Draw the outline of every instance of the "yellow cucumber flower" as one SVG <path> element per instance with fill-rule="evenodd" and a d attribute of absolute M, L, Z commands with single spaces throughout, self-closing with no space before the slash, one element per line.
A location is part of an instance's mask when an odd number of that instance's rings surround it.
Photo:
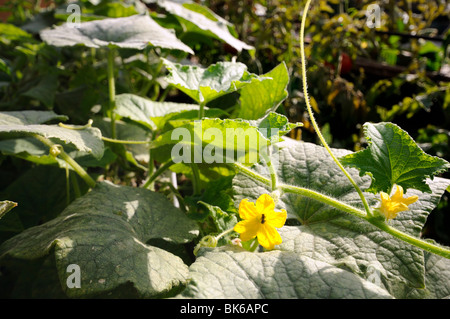
<path fill-rule="evenodd" d="M 379 209 L 378 209 L 388 220 L 396 217 L 398 212 L 409 210 L 408 205 L 414 203 L 419 198 L 416 195 L 405 198 L 402 196 L 404 195 L 402 187 L 397 185 L 396 193 L 391 197 L 386 193 L 380 192 L 381 201 L 381 205 Z"/>
<path fill-rule="evenodd" d="M 239 214 L 242 220 L 234 226 L 234 231 L 240 234 L 240 239 L 243 241 L 247 241 L 256 237 L 260 245 L 269 250 L 273 249 L 275 245 L 281 244 L 282 240 L 276 228 L 282 228 L 286 221 L 287 215 L 286 210 L 281 210 L 281 212 L 275 212 L 275 203 L 271 196 L 267 194 L 263 194 L 257 199 L 256 204 L 245 199 L 242 200 L 239 206 Z"/>

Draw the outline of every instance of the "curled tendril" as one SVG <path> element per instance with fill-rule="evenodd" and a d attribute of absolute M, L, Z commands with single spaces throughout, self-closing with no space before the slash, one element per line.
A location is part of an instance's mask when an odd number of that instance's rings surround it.
<path fill-rule="evenodd" d="M 62 145 L 56 144 L 51 146 L 49 152 L 51 156 L 56 157 L 62 153 L 63 149 Z"/>
<path fill-rule="evenodd" d="M 197 254 L 200 248 L 204 247 L 208 247 L 213 248 L 217 246 L 218 240 L 216 237 L 209 235 L 204 237 L 200 240 L 200 242 L 195 247 L 193 252 L 196 257 L 197 255 Z"/>

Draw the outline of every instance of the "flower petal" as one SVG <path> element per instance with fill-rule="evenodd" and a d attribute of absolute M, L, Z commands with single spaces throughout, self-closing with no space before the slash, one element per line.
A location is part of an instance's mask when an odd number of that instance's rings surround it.
<path fill-rule="evenodd" d="M 397 185 L 396 192 L 392 195 L 391 199 L 394 201 L 401 201 L 403 199 L 404 191 L 403 193 L 403 188 L 401 186 Z"/>
<path fill-rule="evenodd" d="M 266 194 L 262 194 L 257 200 L 256 203 L 256 207 L 257 211 L 261 214 L 265 214 L 266 215 L 274 211 L 275 207 L 275 205 L 274 201 L 270 195 Z"/>
<path fill-rule="evenodd" d="M 386 201 L 389 201 L 390 199 L 390 198 L 388 194 L 384 192 L 380 192 L 380 196 L 382 203 Z"/>
<path fill-rule="evenodd" d="M 269 250 L 273 249 L 275 245 L 278 245 L 282 243 L 282 241 L 281 237 L 275 228 L 269 225 L 263 224 L 262 224 L 257 234 L 259 244 L 265 248 Z"/>
<path fill-rule="evenodd" d="M 287 214 L 286 210 L 282 209 L 281 212 L 277 212 L 273 211 L 265 216 L 266 223 L 270 226 L 277 228 L 279 228 L 283 227 L 285 223 L 287 218 Z"/>
<path fill-rule="evenodd" d="M 402 203 L 406 205 L 409 205 L 417 201 L 418 200 L 418 196 L 416 195 L 412 196 L 411 196 L 407 198 L 403 198 Z"/>
<path fill-rule="evenodd" d="M 248 199 L 244 199 L 240 202 L 239 209 L 239 215 L 242 219 L 247 220 L 258 217 L 259 216 L 258 211 L 253 202 L 249 202 Z"/>
<path fill-rule="evenodd" d="M 255 237 L 257 234 L 261 224 L 260 224 L 259 220 L 254 218 L 254 219 L 247 220 L 241 221 L 235 225 L 233 229 L 237 232 L 240 233 L 240 239 L 243 241 L 247 241 Z"/>

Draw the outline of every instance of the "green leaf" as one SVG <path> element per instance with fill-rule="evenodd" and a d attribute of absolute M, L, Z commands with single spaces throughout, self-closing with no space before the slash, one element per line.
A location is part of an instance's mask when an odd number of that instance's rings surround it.
<path fill-rule="evenodd" d="M 189 1 L 183 3 L 167 0 L 146 0 L 145 3 L 154 3 L 163 8 L 168 12 L 176 16 L 176 17 L 184 27 L 184 32 L 193 32 L 198 33 L 224 41 L 239 52 L 243 50 L 251 50 L 255 48 L 243 42 L 236 38 L 230 33 L 229 28 L 232 28 L 231 24 L 204 6 Z"/>
<path fill-rule="evenodd" d="M 415 289 L 405 291 L 405 298 L 412 299 L 416 299 L 420 298 L 427 299 L 448 299 L 450 296 L 450 282 L 448 279 L 450 275 L 450 260 L 431 253 L 425 253 L 425 264 L 426 270 L 425 289 Z"/>
<path fill-rule="evenodd" d="M 232 163 L 236 161 L 243 163 L 256 163 L 259 159 L 259 154 L 270 142 L 259 130 L 258 128 L 243 120 L 219 119 L 204 119 L 186 123 L 179 127 L 164 133 L 151 143 L 150 148 L 155 150 L 155 156 L 166 156 L 163 158 L 156 159 L 163 162 L 165 158 L 170 154 L 175 163 Z"/>
<path fill-rule="evenodd" d="M 120 116 L 130 119 L 147 127 L 151 130 L 155 130 L 162 127 L 157 125 L 161 123 L 163 117 L 170 114 L 177 113 L 188 110 L 198 110 L 200 105 L 169 102 L 157 102 L 132 94 L 121 94 L 116 96 L 116 106 L 115 113 Z"/>
<path fill-rule="evenodd" d="M 13 156 L 35 163 L 43 165 L 49 165 L 54 164 L 59 165 L 62 169 L 68 168 L 72 170 L 73 168 L 60 158 L 50 155 L 48 146 L 45 145 L 36 139 L 31 137 L 29 138 L 19 138 L 3 140 L 0 140 L 0 152 L 5 155 Z M 74 147 L 69 144 L 65 146 L 65 152 L 79 164 L 83 167 L 104 167 L 115 160 L 115 156 L 109 148 L 105 148 L 101 158 L 95 158 L 92 154 L 79 151 Z"/>
<path fill-rule="evenodd" d="M 19 204 L 11 213 L 6 215 L 2 220 L 0 226 L 0 232 L 7 232 L 10 237 L 30 227 L 42 224 L 56 217 L 67 207 L 68 203 L 76 198 L 76 193 L 72 187 L 70 191 L 70 198 L 67 198 L 67 193 L 66 184 L 67 180 L 65 171 L 55 166 L 49 166 L 37 165 L 24 172 L 19 176 L 7 187 L 0 192 L 0 198 L 7 198 Z M 72 181 L 78 182 L 79 186 L 79 192 L 83 194 L 88 191 L 89 187 L 80 179 L 76 173 L 72 172 L 70 177 Z"/>
<path fill-rule="evenodd" d="M 146 15 L 135 15 L 130 17 L 118 18 L 112 18 L 81 23 L 79 27 L 75 27 L 68 23 L 66 23 L 53 29 L 47 29 L 40 32 L 41 38 L 50 45 L 59 46 L 69 46 L 82 45 L 93 48 L 108 47 L 113 47 L 142 50 L 148 46 L 152 46 L 157 47 L 174 50 L 180 50 L 191 54 L 195 54 L 189 47 L 176 38 L 173 32 L 160 26 L 152 19 Z"/>
<path fill-rule="evenodd" d="M 364 126 L 364 133 L 369 145 L 365 150 L 350 154 L 340 159 L 342 164 L 349 167 L 354 167 L 359 170 L 361 175 L 366 174 L 372 176 L 372 183 L 368 191 L 375 193 L 382 191 L 389 194 L 394 184 L 402 186 L 405 191 L 411 188 L 426 192 L 431 192 L 430 188 L 426 182 L 426 178 L 430 178 L 447 170 L 450 166 L 448 162 L 438 157 L 431 156 L 423 152 L 422 150 L 408 134 L 396 125 L 392 123 L 380 123 L 376 124 L 366 123 Z"/>
<path fill-rule="evenodd" d="M 51 113 L 35 113 L 27 111 L 25 112 L 0 112 L 0 139 L 9 139 L 29 137 L 35 134 L 48 138 L 53 138 L 62 142 L 73 146 L 79 151 L 92 154 L 95 158 L 99 159 L 103 156 L 104 146 L 101 136 L 100 130 L 96 128 L 86 128 L 82 130 L 76 130 L 60 127 L 56 125 L 34 125 L 18 124 L 24 122 L 28 123 L 31 122 L 47 121 L 51 119 L 61 118 Z M 9 120 L 11 124 L 6 124 Z"/>
<path fill-rule="evenodd" d="M 164 64 L 169 71 L 169 75 L 165 78 L 169 82 L 189 96 L 198 103 L 202 103 L 206 104 L 211 101 L 225 94 L 233 92 L 254 81 L 261 81 L 262 79 L 255 75 L 248 72 L 245 64 L 238 62 L 219 62 L 210 66 L 205 69 L 194 65 L 184 65 L 172 62 L 166 59 L 163 59 Z"/>
<path fill-rule="evenodd" d="M 194 121 L 198 119 L 198 110 L 184 110 L 186 111 L 181 111 L 174 113 L 170 113 L 161 118 L 155 118 L 153 119 L 159 130 L 160 128 L 163 132 L 171 129 L 175 128 L 181 124 L 179 123 L 184 123 L 189 120 L 190 121 Z M 224 111 L 220 109 L 216 108 L 211 108 L 205 107 L 204 112 L 205 118 L 215 118 L 226 117 L 228 114 Z"/>
<path fill-rule="evenodd" d="M 268 78 L 263 81 L 255 81 L 241 89 L 240 94 L 240 104 L 241 104 L 238 117 L 244 119 L 255 120 L 260 118 L 269 112 L 275 112 L 282 101 L 288 96 L 287 87 L 289 80 L 289 76 L 287 68 L 284 62 L 276 67 L 271 71 L 262 76 Z"/>
<path fill-rule="evenodd" d="M 31 35 L 22 29 L 11 24 L 5 23 L 0 23 L 0 32 L 1 36 L 0 41 L 4 42 L 7 38 L 8 40 L 7 44 L 9 44 L 9 41 L 22 40 L 26 41 L 30 39 Z"/>
<path fill-rule="evenodd" d="M 38 111 L 28 110 L 26 111 L 8 111 L 0 112 L 0 125 L 5 125 L 20 124 L 24 125 L 33 124 L 42 124 L 53 120 L 64 121 L 68 120 L 68 117 L 64 115 L 59 115 L 51 111 Z"/>
<path fill-rule="evenodd" d="M 267 145 L 281 141 L 281 136 L 300 124 L 290 124 L 285 116 L 275 113 L 269 113 L 265 118 L 255 121 L 250 121 L 238 119 L 227 119 L 207 118 L 190 122 L 184 121 L 175 128 L 163 133 L 150 144 L 154 158 L 160 162 L 165 162 L 171 159 L 178 163 L 203 163 L 207 165 L 214 163 L 232 163 L 237 162 L 245 164 L 254 164 L 260 160 L 260 155 L 267 152 Z"/>
<path fill-rule="evenodd" d="M 127 141 L 150 141 L 152 137 L 152 132 L 132 123 L 128 123 L 117 119 L 116 124 L 116 135 L 117 139 Z M 149 148 L 147 144 L 113 144 L 112 148 L 119 154 L 121 153 L 120 148 L 131 158 L 131 163 L 141 167 L 137 162 L 148 164 L 149 160 Z M 99 128 L 104 136 L 111 136 L 111 124 L 109 118 L 95 118 L 92 125 Z"/>
<path fill-rule="evenodd" d="M 36 86 L 31 88 L 22 94 L 22 95 L 38 100 L 44 104 L 48 109 L 52 108 L 54 103 L 55 95 L 58 85 L 58 78 L 56 74 L 45 74 L 39 81 Z"/>
<path fill-rule="evenodd" d="M 309 257 L 290 252 L 275 251 L 260 253 L 252 253 L 239 248 L 229 249 L 201 249 L 197 261 L 190 266 L 190 280 L 186 290 L 178 297 L 193 298 L 206 298 L 259 299 L 263 298 L 272 299 L 304 298 L 309 299 L 322 298 L 350 299 L 359 298 L 365 299 L 382 298 L 392 298 L 385 290 L 347 271 L 321 261 L 315 260 Z"/>
<path fill-rule="evenodd" d="M 60 216 L 42 225 L 30 228 L 0 245 L 0 260 L 22 260 L 31 261 L 54 254 L 61 287 L 69 297 L 88 297 L 106 293 L 124 285 L 131 285 L 140 297 L 155 297 L 165 295 L 186 282 L 188 274 L 188 268 L 180 258 L 164 250 L 147 244 L 151 239 L 164 239 L 173 243 L 186 243 L 198 235 L 197 225 L 186 217 L 181 211 L 173 207 L 164 196 L 144 189 L 122 186 L 117 186 L 104 181 L 86 195 L 76 200 L 63 211 Z M 69 275 L 66 268 L 73 263 L 79 266 L 81 275 L 81 287 L 76 289 L 67 288 L 66 281 Z"/>
<path fill-rule="evenodd" d="M 0 219 L 8 212 L 13 208 L 17 206 L 17 203 L 10 201 L 6 200 L 4 201 L 0 201 Z"/>
<path fill-rule="evenodd" d="M 212 205 L 209 204 L 201 201 L 197 203 L 200 204 L 204 206 L 208 209 L 209 214 L 212 218 L 213 221 L 216 227 L 219 232 L 223 232 L 233 227 L 237 224 L 238 220 L 236 215 L 227 213 L 228 212 L 223 211 L 220 207 Z"/>
<path fill-rule="evenodd" d="M 365 279 L 371 278 L 375 272 L 381 280 L 379 284 L 395 296 L 402 295 L 404 287 L 424 287 L 425 269 L 422 250 L 395 238 L 363 220 L 314 200 L 294 194 L 286 193 L 281 196 L 276 209 L 286 209 L 291 225 L 300 222 L 300 226 L 285 226 L 279 230 L 283 241 L 279 248 L 331 264 L 350 271 Z M 276 169 L 279 183 L 283 183 L 307 188 L 333 197 L 352 206 L 362 208 L 361 200 L 354 188 L 323 147 L 308 143 L 299 142 L 287 138 L 285 142 L 276 145 L 280 148 L 271 158 L 278 157 Z M 419 195 L 418 201 L 410 206 L 409 211 L 399 213 L 396 219 L 390 221 L 390 225 L 413 236 L 419 237 L 427 217 L 438 203 L 450 181 L 442 178 L 427 181 L 432 191 L 431 193 L 423 193 L 417 190 L 409 190 L 405 196 Z M 253 181 L 246 176 L 239 174 L 232 180 L 236 206 L 244 197 L 254 202 L 262 194 L 271 192 L 270 188 L 260 182 Z M 349 173 L 360 187 L 364 188 L 370 186 L 370 176 L 359 176 L 357 169 L 350 168 Z M 379 206 L 379 198 L 371 193 L 364 193 L 371 206 Z M 267 168 L 258 164 L 252 169 L 270 179 Z M 349 151 L 334 148 L 333 152 L 338 156 L 348 155 Z"/>
<path fill-rule="evenodd" d="M 263 117 L 255 121 L 249 121 L 252 125 L 257 126 L 259 131 L 261 131 L 265 137 L 269 139 L 272 143 L 276 143 L 283 140 L 281 137 L 295 128 L 304 125 L 300 122 L 296 123 L 289 123 L 288 118 L 283 115 L 274 112 L 270 112 Z"/>

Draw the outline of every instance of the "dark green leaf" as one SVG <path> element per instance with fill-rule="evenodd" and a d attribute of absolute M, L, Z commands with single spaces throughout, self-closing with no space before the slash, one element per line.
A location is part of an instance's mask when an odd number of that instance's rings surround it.
<path fill-rule="evenodd" d="M 431 156 L 423 152 L 411 137 L 404 131 L 396 125 L 392 123 L 380 123 L 376 124 L 366 123 L 364 126 L 364 132 L 369 145 L 365 150 L 350 154 L 340 159 L 343 165 L 357 168 L 361 175 L 366 174 L 372 176 L 372 182 L 368 191 L 375 193 L 382 191 L 389 194 L 394 184 L 402 186 L 405 191 L 411 188 L 427 192 L 432 192 L 426 182 L 426 178 L 430 178 L 443 172 L 450 168 L 450 164 L 446 161 L 438 157 Z"/>
<path fill-rule="evenodd" d="M 72 297 L 93 296 L 111 291 L 122 285 L 131 284 L 141 297 L 154 297 L 164 295 L 186 282 L 188 273 L 187 267 L 180 258 L 162 249 L 146 244 L 149 240 L 160 238 L 176 243 L 186 243 L 198 235 L 198 227 L 177 209 L 162 195 L 143 189 L 115 185 L 105 182 L 97 185 L 95 189 L 75 201 L 58 217 L 42 225 L 30 228 L 5 242 L 0 248 L 0 259 L 36 260 L 54 252 L 60 283 L 67 295 Z M 66 268 L 72 264 L 79 265 L 81 274 L 81 287 L 76 289 L 67 287 L 66 282 L 69 275 Z"/>

